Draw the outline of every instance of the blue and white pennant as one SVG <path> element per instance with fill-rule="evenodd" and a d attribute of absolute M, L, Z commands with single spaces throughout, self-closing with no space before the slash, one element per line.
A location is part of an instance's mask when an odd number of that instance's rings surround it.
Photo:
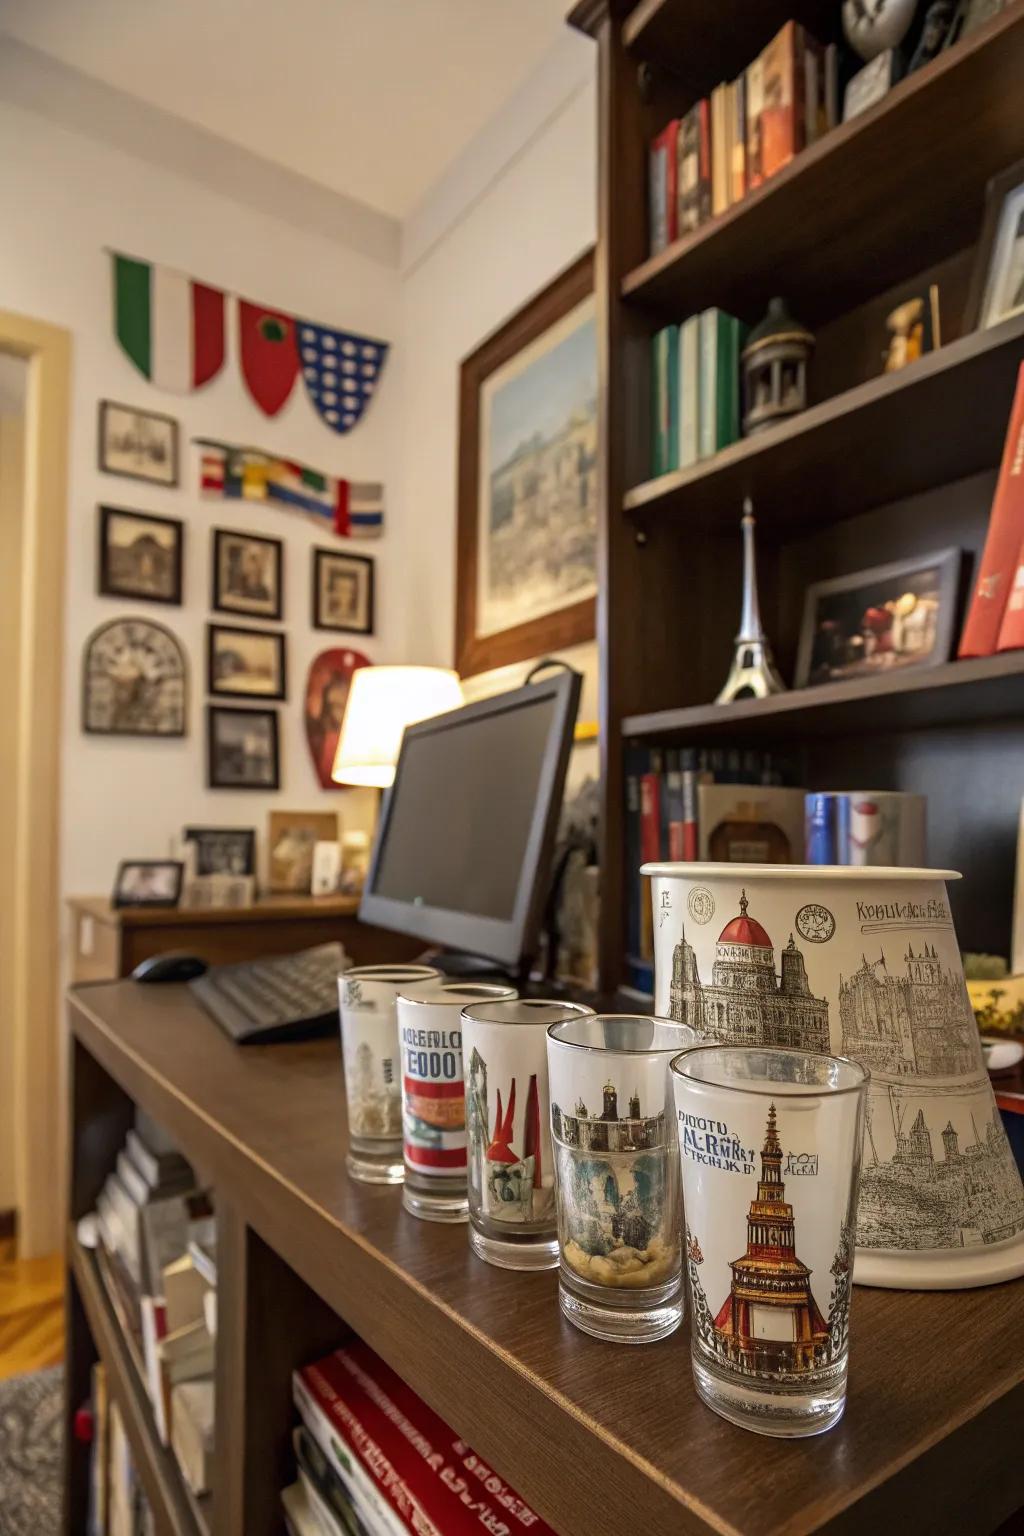
<path fill-rule="evenodd" d="M 347 433 L 357 424 L 374 392 L 389 349 L 388 344 L 366 337 L 330 329 L 307 321 L 297 321 L 297 338 L 303 377 L 308 395 L 323 420 L 337 433 Z"/>

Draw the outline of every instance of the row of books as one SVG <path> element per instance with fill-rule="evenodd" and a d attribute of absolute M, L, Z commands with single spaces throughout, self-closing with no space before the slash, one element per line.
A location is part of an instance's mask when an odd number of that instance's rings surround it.
<path fill-rule="evenodd" d="M 134 1462 L 120 1410 L 108 1391 L 106 1372 L 102 1363 L 96 1363 L 92 1371 L 87 1435 L 91 1438 L 91 1464 L 88 1536 L 158 1536 L 156 1520 L 145 1494 Z M 76 1434 L 82 1439 L 82 1413 L 76 1417 Z"/>
<path fill-rule="evenodd" d="M 735 317 L 717 308 L 710 308 L 678 325 L 671 324 L 661 329 L 652 339 L 652 476 L 690 465 L 714 454 L 740 438 L 741 430 L 740 360 L 747 328 Z"/>
<path fill-rule="evenodd" d="M 653 255 L 713 216 L 720 214 L 787 164 L 798 152 L 837 124 L 840 119 L 837 46 L 823 46 L 799 24 L 790 20 L 736 80 L 723 83 L 680 118 L 671 120 L 651 143 L 649 157 L 650 248 Z"/>
<path fill-rule="evenodd" d="M 1020 368 L 986 540 L 968 609 L 958 652 L 960 657 L 979 657 L 1024 647 L 1024 362 Z"/>
<path fill-rule="evenodd" d="M 293 1373 L 293 1397 L 302 1421 L 292 1437 L 297 1467 L 297 1480 L 281 1492 L 285 1521 L 290 1536 L 479 1536 L 480 1531 L 552 1536 L 549 1525 L 361 1340 L 355 1340 L 330 1355 Z"/>

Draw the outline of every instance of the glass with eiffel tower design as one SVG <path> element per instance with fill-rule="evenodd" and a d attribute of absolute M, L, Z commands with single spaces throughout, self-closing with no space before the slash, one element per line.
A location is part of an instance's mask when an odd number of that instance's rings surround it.
<path fill-rule="evenodd" d="M 555 1269 L 559 1263 L 546 1051 L 548 1026 L 593 1014 L 590 1008 L 569 1002 L 519 999 L 472 1004 L 462 1010 L 462 1050 L 465 1081 L 468 1157 L 469 1240 L 474 1253 L 495 1266 L 518 1270 Z"/>
<path fill-rule="evenodd" d="M 845 1408 L 849 1345 L 849 1315 L 857 1196 L 869 1072 L 849 1059 L 788 1049 L 705 1045 L 681 1054 L 672 1061 L 685 1216 L 685 1263 L 691 1318 L 691 1359 L 697 1392 L 706 1405 L 731 1422 L 765 1435 L 792 1437 L 815 1435 L 837 1424 Z"/>

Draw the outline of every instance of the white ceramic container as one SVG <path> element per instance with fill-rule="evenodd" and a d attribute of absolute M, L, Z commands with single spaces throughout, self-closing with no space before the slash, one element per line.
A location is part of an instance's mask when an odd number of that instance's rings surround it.
<path fill-rule="evenodd" d="M 651 879 L 655 946 L 655 1012 L 691 1026 L 703 1040 L 787 1047 L 849 1056 L 871 1071 L 856 1239 L 855 1283 L 909 1289 L 960 1288 L 1000 1282 L 1024 1274 L 1024 1190 L 996 1107 L 965 985 L 945 885 L 956 873 L 923 869 L 678 863 L 642 866 Z"/>

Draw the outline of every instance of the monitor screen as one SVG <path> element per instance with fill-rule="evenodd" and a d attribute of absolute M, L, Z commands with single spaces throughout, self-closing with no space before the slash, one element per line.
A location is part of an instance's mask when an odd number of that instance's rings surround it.
<path fill-rule="evenodd" d="M 384 803 L 361 912 L 364 919 L 421 936 L 424 940 L 517 965 L 531 948 L 547 888 L 551 853 L 578 701 L 579 677 L 568 672 L 409 727 L 405 734 L 393 786 Z"/>

